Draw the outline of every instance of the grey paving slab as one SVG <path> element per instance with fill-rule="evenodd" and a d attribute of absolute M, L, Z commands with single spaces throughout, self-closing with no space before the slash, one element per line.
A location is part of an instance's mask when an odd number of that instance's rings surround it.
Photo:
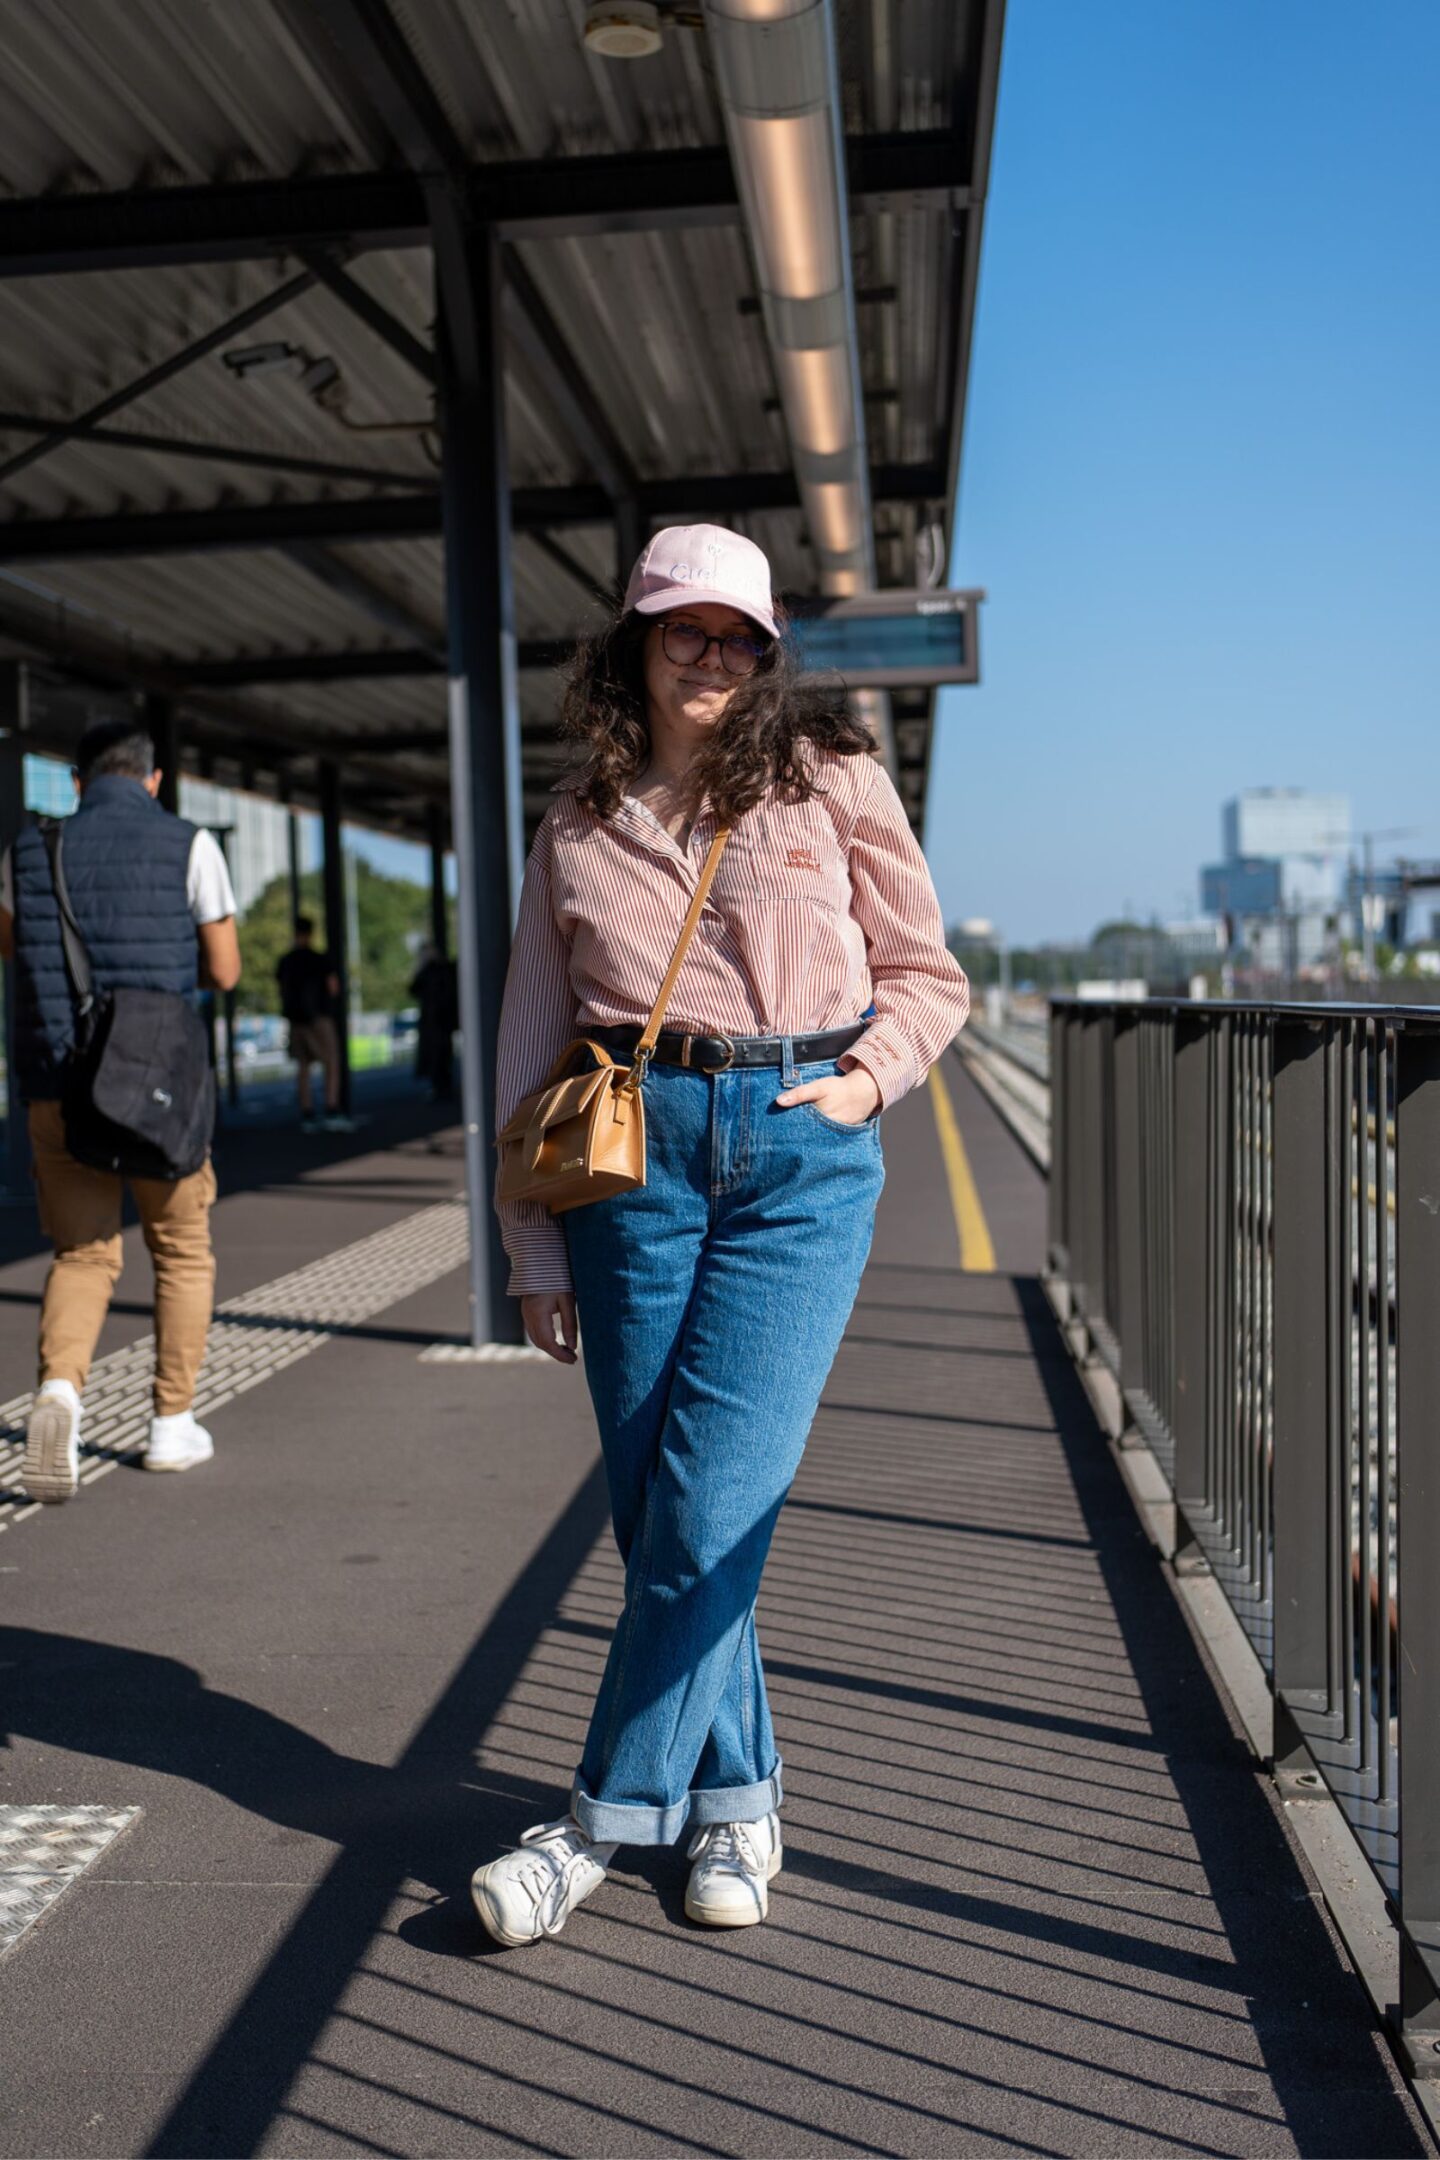
<path fill-rule="evenodd" d="M 462 1279 L 431 1283 L 216 1415 L 217 1463 L 183 1480 L 122 1471 L 10 1544 L 20 1568 L 0 1577 L 0 1798 L 137 1802 L 143 1819 L 0 1968 L 0 2028 L 7 2037 L 3 2153 L 1106 2154 L 1422 2154 L 1428 2142 L 1273 1805 L 1160 1578 L 1024 1260 L 1039 1208 L 951 1081 L 1005 1274 L 962 1275 L 928 1100 L 917 1095 L 886 1118 L 890 1177 L 874 1259 L 768 1572 L 760 1622 L 787 1771 L 787 1859 L 765 1928 L 713 1937 L 685 1922 L 682 1855 L 630 1853 L 560 1940 L 524 1954 L 492 1950 L 468 1909 L 468 1872 L 526 1823 L 561 1808 L 621 1588 L 581 1379 L 544 1365 L 424 1362 L 418 1350 L 463 1322 Z M 336 1244 L 435 1196 L 423 1163 L 371 1154 L 337 1169 L 337 1193 L 252 1188 L 254 1248 L 307 1257 L 317 1220 Z"/>

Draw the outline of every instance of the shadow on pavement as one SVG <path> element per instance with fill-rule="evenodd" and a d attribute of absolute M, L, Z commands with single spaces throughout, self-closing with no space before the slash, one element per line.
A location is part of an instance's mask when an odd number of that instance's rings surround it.
<path fill-rule="evenodd" d="M 148 2148 L 156 2155 L 240 2155 L 256 2149 L 401 1885 L 413 1879 L 448 1897 L 457 1916 L 478 1853 L 499 1843 L 512 1822 L 510 1797 L 476 1790 L 474 1756 L 562 1594 L 609 1521 L 603 1474 L 598 1462 L 512 1587 L 395 1765 L 387 1769 L 338 1755 L 312 1736 L 233 1697 L 206 1689 L 196 1672 L 177 1661 L 31 1630 L 0 1628 L 0 1661 L 12 1664 L 4 1720 L 10 1729 L 47 1742 L 184 1777 L 211 1787 L 267 1820 L 337 1842 L 342 1850 Z M 467 1952 L 474 1955 L 483 1940 L 472 1916 Z"/>

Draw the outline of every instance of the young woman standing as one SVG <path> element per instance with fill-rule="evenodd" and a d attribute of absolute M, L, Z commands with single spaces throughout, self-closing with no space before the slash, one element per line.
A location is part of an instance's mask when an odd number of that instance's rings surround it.
<path fill-rule="evenodd" d="M 501 1021 L 498 1107 L 502 1127 L 576 1034 L 595 1038 L 620 1059 L 635 1050 L 719 827 L 731 830 L 675 987 L 644 1092 L 648 1161 L 645 1185 L 554 1217 L 533 1200 L 500 1208 L 529 1339 L 562 1363 L 576 1362 L 577 1304 L 627 1590 L 565 1818 L 526 1831 L 518 1848 L 476 1871 L 472 1894 L 485 1927 L 506 1945 L 552 1936 L 601 1882 L 618 1844 L 664 1844 L 691 1830 L 688 1915 L 728 1927 L 762 1921 L 781 1858 L 781 1780 L 753 1614 L 771 1537 L 858 1288 L 883 1177 L 878 1113 L 921 1080 L 966 1018 L 968 985 L 950 953 L 926 864 L 869 735 L 836 697 L 799 682 L 778 630 L 766 557 L 744 536 L 703 525 L 662 531 L 641 552 L 616 621 L 580 655 L 565 700 L 566 731 L 585 747 L 585 765 L 548 810 L 529 859 Z"/>

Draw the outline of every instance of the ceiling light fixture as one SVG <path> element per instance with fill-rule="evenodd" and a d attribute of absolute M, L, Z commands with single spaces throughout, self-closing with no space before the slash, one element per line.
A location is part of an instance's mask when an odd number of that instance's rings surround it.
<path fill-rule="evenodd" d="M 661 49 L 662 37 L 660 10 L 653 0 L 592 0 L 586 10 L 583 39 L 588 50 L 608 59 L 634 60 L 652 56 Z"/>

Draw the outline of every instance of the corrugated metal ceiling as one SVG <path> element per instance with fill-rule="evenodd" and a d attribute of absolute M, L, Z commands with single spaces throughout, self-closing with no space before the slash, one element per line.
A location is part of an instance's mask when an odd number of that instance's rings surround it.
<path fill-rule="evenodd" d="M 0 195 L 21 198 L 398 168 L 398 152 L 301 0 L 0 0 Z M 217 352 L 126 406 L 110 424 L 161 439 L 153 448 L 74 440 L 0 486 L 0 567 L 6 522 L 350 498 L 374 492 L 362 483 L 176 454 L 162 445 L 183 440 L 369 467 L 428 486 L 436 479 L 422 426 L 434 416 L 429 385 L 327 289 L 316 286 L 236 342 L 282 341 L 339 364 L 347 425 L 306 396 L 295 368 L 239 379 Z M 639 478 L 781 472 L 790 462 L 741 228 L 716 226 L 523 241 L 518 253 Z M 632 67 L 598 59 L 579 40 L 582 0 L 391 0 L 392 12 L 460 142 L 476 161 L 670 149 L 724 139 L 703 31 L 672 22 L 658 58 Z M 298 266 L 290 259 L 0 280 L 0 414 L 76 415 L 284 282 Z M 277 551 L 23 563 L 27 580 L 103 619 L 155 660 L 388 647 L 397 636 Z M 954 256 L 949 213 L 921 207 L 852 216 L 871 459 L 920 464 L 944 454 L 936 433 Z M 975 0 L 836 0 L 847 124 L 852 133 L 946 127 Z M 518 489 L 593 481 L 558 412 L 512 348 L 506 367 L 511 478 Z M 254 693 L 255 708 L 339 731 L 435 702 L 438 684 L 409 680 Z M 438 540 L 334 546 L 331 553 L 440 634 L 444 566 Z M 514 552 L 520 638 L 568 635 L 588 618 L 581 585 L 522 534 Z M 347 272 L 422 343 L 432 339 L 434 302 L 428 249 L 360 254 Z M 777 583 L 806 590 L 814 571 L 797 509 L 735 517 L 770 552 Z M 919 505 L 877 505 L 881 580 L 913 583 Z M 599 584 L 617 571 L 612 528 L 604 522 L 555 535 Z M 526 678 L 526 718 L 539 718 L 553 686 Z M 0 422 L 0 461 L 37 437 Z M 409 433 L 359 432 L 408 422 Z"/>

